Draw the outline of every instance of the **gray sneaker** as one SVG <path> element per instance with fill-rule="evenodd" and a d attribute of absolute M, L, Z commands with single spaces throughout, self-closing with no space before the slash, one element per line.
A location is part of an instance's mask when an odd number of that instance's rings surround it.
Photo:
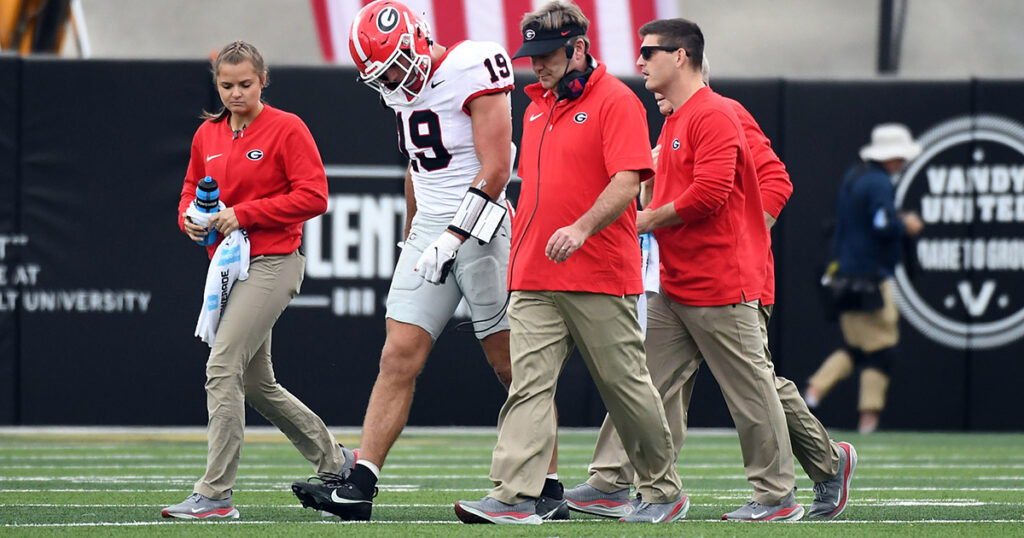
<path fill-rule="evenodd" d="M 844 510 L 848 502 L 850 485 L 857 464 L 858 458 L 855 448 L 848 442 L 839 442 L 840 464 L 837 474 L 827 481 L 815 483 L 813 487 L 815 494 L 814 500 L 808 512 L 806 517 L 829 519 L 839 516 Z"/>
<path fill-rule="evenodd" d="M 358 449 L 355 451 L 347 449 L 339 443 L 340 448 L 344 458 L 344 461 L 341 469 L 338 473 L 343 479 L 347 479 L 351 473 L 356 462 Z"/>
<path fill-rule="evenodd" d="M 538 525 L 542 523 L 542 519 L 536 512 L 536 499 L 532 499 L 513 505 L 509 505 L 490 497 L 485 497 L 479 501 L 457 501 L 454 506 L 455 513 L 460 520 L 465 523 L 523 524 L 534 524 Z"/>
<path fill-rule="evenodd" d="M 201 519 L 239 519 L 239 511 L 232 506 L 231 496 L 225 499 L 215 500 L 194 492 L 181 503 L 164 508 L 161 512 L 162 516 L 166 518 Z"/>
<path fill-rule="evenodd" d="M 675 502 L 663 503 L 651 503 L 640 501 L 634 511 L 619 520 L 620 522 L 633 523 L 667 523 L 677 521 L 683 519 L 686 515 L 690 506 L 688 495 L 683 494 L 681 498 Z"/>
<path fill-rule="evenodd" d="M 781 504 L 771 506 L 762 504 L 753 500 L 749 501 L 738 509 L 722 516 L 722 520 L 747 521 L 795 521 L 801 519 L 804 513 L 803 507 L 795 502 L 795 495 L 791 492 Z"/>
<path fill-rule="evenodd" d="M 629 488 L 622 489 L 611 493 L 605 493 L 586 483 L 582 483 L 563 493 L 569 509 L 579 512 L 606 517 L 621 518 L 631 513 L 633 509 L 629 495 Z"/>

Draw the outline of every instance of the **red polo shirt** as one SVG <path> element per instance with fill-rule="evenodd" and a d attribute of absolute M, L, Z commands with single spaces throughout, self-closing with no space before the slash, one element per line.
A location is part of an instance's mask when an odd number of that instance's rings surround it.
<path fill-rule="evenodd" d="M 197 182 L 206 176 L 212 176 L 218 183 L 221 201 L 234 211 L 240 226 L 246 229 L 250 240 L 251 256 L 293 253 L 300 246 L 304 221 L 326 212 L 328 191 L 325 170 L 317 147 L 309 130 L 298 116 L 264 104 L 263 111 L 236 137 L 227 119 L 217 122 L 204 121 L 193 137 L 190 160 L 178 206 L 178 225 L 184 231 L 182 214 L 195 198 Z M 217 244 L 207 246 L 211 258 L 223 236 L 218 234 Z"/>
<path fill-rule="evenodd" d="M 636 205 L 632 202 L 619 218 L 590 238 L 563 263 L 556 264 L 545 257 L 545 247 L 554 230 L 571 224 L 591 208 L 614 174 L 623 171 L 638 171 L 641 181 L 653 175 L 645 110 L 637 97 L 625 84 L 606 72 L 605 64 L 599 64 L 590 77 L 581 96 L 574 100 L 555 101 L 555 96 L 536 83 L 526 87 L 524 92 L 533 100 L 525 112 L 518 173 L 523 180 L 513 227 L 509 275 L 509 290 L 581 291 L 621 296 L 642 294 L 641 262 L 636 227 Z"/>
<path fill-rule="evenodd" d="M 660 139 L 662 149 L 658 164 L 658 179 L 654 184 L 652 208 L 671 203 L 683 221 L 681 225 L 659 228 L 654 231 L 660 247 L 662 288 L 669 297 L 680 303 L 696 306 L 719 306 L 760 299 L 764 286 L 768 241 L 755 165 L 742 128 L 731 103 L 705 86 L 697 92 L 666 120 Z"/>
<path fill-rule="evenodd" d="M 770 141 L 765 135 L 751 114 L 737 101 L 725 98 L 731 104 L 742 126 L 746 141 L 751 151 L 757 176 L 763 209 L 774 217 L 778 217 L 793 191 L 793 187 L 785 166 L 772 149 Z M 764 287 L 761 298 L 762 304 L 773 305 L 775 300 L 774 287 L 775 282 L 773 254 L 770 245 L 770 234 Z"/>

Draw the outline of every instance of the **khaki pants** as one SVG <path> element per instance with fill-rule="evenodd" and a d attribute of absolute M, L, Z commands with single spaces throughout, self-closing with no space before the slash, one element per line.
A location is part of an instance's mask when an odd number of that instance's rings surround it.
<path fill-rule="evenodd" d="M 809 409 L 795 384 L 788 379 L 776 376 L 776 389 L 784 410 L 793 452 L 808 477 L 815 482 L 822 482 L 835 476 L 839 469 L 840 457 L 838 444 L 831 440 L 825 428 Z M 761 331 L 765 355 L 771 363 L 772 357 L 769 349 L 767 328 L 773 309 L 773 305 L 762 305 L 760 309 Z"/>
<path fill-rule="evenodd" d="M 836 475 L 839 465 L 839 449 L 818 419 L 812 414 L 792 381 L 776 376 L 775 386 L 784 411 L 793 452 L 810 479 L 815 482 L 822 482 Z M 653 363 L 649 354 L 648 367 L 655 385 L 664 388 L 662 395 L 667 419 L 677 452 L 682 450 L 685 439 L 689 403 L 700 362 L 704 358 L 698 353 L 681 370 L 675 367 L 681 360 Z M 587 482 L 599 490 L 609 493 L 630 487 L 634 480 L 635 472 L 626 457 L 614 425 L 607 415 L 600 430 L 593 458 L 588 470 L 591 475 Z M 760 330 L 766 358 L 771 362 L 771 355 L 768 346 L 767 326 L 772 312 L 772 305 L 760 307 Z M 668 378 L 674 373 L 678 376 L 674 379 Z"/>
<path fill-rule="evenodd" d="M 496 486 L 489 495 L 503 503 L 514 504 L 540 496 L 555 442 L 554 395 L 558 377 L 574 346 L 578 347 L 610 414 L 617 423 L 624 425 L 620 430 L 624 450 L 638 476 L 638 489 L 645 501 L 659 503 L 677 501 L 681 495 L 671 436 L 660 399 L 646 368 L 642 339 L 636 315 L 636 297 L 574 292 L 514 291 L 509 308 L 512 384 L 498 421 L 498 440 L 494 451 L 490 475 Z"/>
<path fill-rule="evenodd" d="M 652 379 L 662 395 L 676 448 L 680 448 L 685 440 L 686 411 L 697 371 L 702 361 L 706 361 L 721 388 L 739 435 L 746 474 L 755 488 L 753 499 L 765 505 L 778 505 L 793 489 L 795 482 L 791 441 L 788 433 L 786 411 L 781 402 L 773 366 L 765 351 L 757 302 L 714 307 L 698 307 L 683 305 L 660 294 L 650 298 L 648 308 L 647 357 Z M 624 474 L 612 451 L 601 445 L 613 446 L 614 430 L 612 423 L 620 423 L 613 418 L 602 427 L 588 483 L 606 493 L 629 486 L 628 471 Z M 816 473 L 827 468 L 833 476 L 832 462 L 811 464 Z M 794 386 L 788 399 L 799 396 Z"/>
<path fill-rule="evenodd" d="M 880 289 L 884 304 L 880 310 L 866 312 L 854 311 L 843 312 L 839 317 L 840 326 L 846 345 L 867 354 L 874 353 L 897 346 L 899 339 L 898 323 L 899 313 L 894 301 L 891 278 L 881 281 Z M 832 353 L 809 379 L 807 383 L 817 389 L 822 398 L 829 393 L 837 383 L 852 374 L 857 365 L 847 349 L 839 349 Z M 887 373 L 874 367 L 864 367 L 861 373 L 859 407 L 860 411 L 880 412 L 885 408 L 886 394 L 889 383 L 889 377 Z"/>
<path fill-rule="evenodd" d="M 236 282 L 232 289 L 207 363 L 208 447 L 207 471 L 195 485 L 194 491 L 210 498 L 219 499 L 229 496 L 234 485 L 244 433 L 245 403 L 249 404 L 283 432 L 305 458 L 311 462 L 317 472 L 338 472 L 345 460 L 335 439 L 318 416 L 276 382 L 271 361 L 271 329 L 292 298 L 297 295 L 302 281 L 305 258 L 296 252 L 288 255 L 254 257 L 251 261 L 248 280 Z"/>
<path fill-rule="evenodd" d="M 879 288 L 883 301 L 883 306 L 880 310 L 866 312 L 850 311 L 841 313 L 839 320 L 842 333 L 847 345 L 869 353 L 897 345 L 899 340 L 898 324 L 899 314 L 894 301 L 891 278 L 881 281 Z"/>

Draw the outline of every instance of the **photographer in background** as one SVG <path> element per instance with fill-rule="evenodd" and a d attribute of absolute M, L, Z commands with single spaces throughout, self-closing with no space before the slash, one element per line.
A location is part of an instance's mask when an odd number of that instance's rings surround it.
<path fill-rule="evenodd" d="M 922 150 L 905 125 L 889 123 L 876 126 L 872 132 L 871 143 L 860 150 L 862 162 L 853 166 L 846 174 L 837 199 L 835 228 L 832 240 L 832 263 L 824 279 L 832 284 L 845 345 L 831 354 L 808 381 L 804 396 L 809 407 L 815 408 L 836 383 L 848 377 L 856 367 L 861 369 L 858 431 L 869 434 L 877 429 L 889 382 L 889 374 L 898 341 L 898 313 L 893 298 L 891 279 L 900 256 L 902 236 L 917 236 L 923 228 L 922 220 L 914 213 L 896 214 L 892 176 L 900 172 L 908 161 L 918 156 Z"/>

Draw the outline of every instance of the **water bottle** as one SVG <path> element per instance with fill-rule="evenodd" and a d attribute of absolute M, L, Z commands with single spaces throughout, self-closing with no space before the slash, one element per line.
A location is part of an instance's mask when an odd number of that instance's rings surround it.
<path fill-rule="evenodd" d="M 198 209 L 205 213 L 215 213 L 219 211 L 219 188 L 217 182 L 211 176 L 207 176 L 199 181 L 197 187 L 195 204 Z M 217 234 L 216 230 L 210 229 L 205 239 L 198 241 L 199 245 L 207 246 L 215 243 L 217 238 Z"/>

